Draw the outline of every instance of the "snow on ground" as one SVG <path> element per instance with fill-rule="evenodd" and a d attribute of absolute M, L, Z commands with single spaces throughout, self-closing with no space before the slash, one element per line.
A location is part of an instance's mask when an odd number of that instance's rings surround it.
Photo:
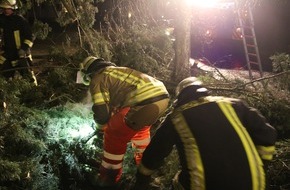
<path fill-rule="evenodd" d="M 239 79 L 245 81 L 243 82 L 247 82 L 251 81 L 250 78 L 250 74 L 248 70 L 240 69 L 224 69 L 215 67 L 204 63 L 203 61 L 199 60 L 192 60 L 191 58 L 190 62 L 192 66 L 192 70 L 193 72 L 197 71 L 196 72 L 202 71 L 209 74 L 215 78 L 217 79 L 221 79 L 225 78 L 228 80 Z M 253 79 L 256 79 L 261 78 L 260 72 L 255 70 L 252 70 L 252 75 Z M 271 75 L 269 72 L 263 72 L 263 77 Z"/>

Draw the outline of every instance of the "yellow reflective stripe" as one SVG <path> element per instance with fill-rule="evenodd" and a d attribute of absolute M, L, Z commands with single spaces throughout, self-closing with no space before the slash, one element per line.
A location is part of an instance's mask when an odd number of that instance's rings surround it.
<path fill-rule="evenodd" d="M 256 146 L 258 152 L 262 159 L 267 160 L 271 160 L 273 159 L 273 155 L 275 152 L 275 146 Z"/>
<path fill-rule="evenodd" d="M 159 81 L 155 81 L 157 82 L 151 83 L 151 82 L 144 85 L 138 85 L 137 88 L 137 94 L 135 95 L 143 95 L 147 93 L 148 94 L 152 94 L 153 92 L 158 93 L 160 92 L 164 92 L 164 86 L 162 82 Z"/>
<path fill-rule="evenodd" d="M 148 176 L 154 173 L 154 170 L 152 170 L 144 166 L 142 162 L 141 163 L 140 165 L 139 163 L 138 169 L 141 174 Z"/>
<path fill-rule="evenodd" d="M 106 69 L 104 73 L 120 81 L 122 81 L 128 84 L 136 86 L 137 90 L 128 94 L 127 97 L 133 97 L 135 98 L 130 98 L 126 104 L 127 105 L 131 105 L 141 101 L 149 98 L 158 96 L 163 94 L 167 91 L 162 82 L 158 81 L 154 81 L 154 83 L 150 82 L 151 81 L 146 82 L 141 78 L 128 73 L 117 70 L 113 69 Z"/>
<path fill-rule="evenodd" d="M 97 93 L 92 96 L 93 102 L 95 104 L 103 104 L 109 101 L 109 93 Z"/>
<path fill-rule="evenodd" d="M 164 90 L 161 88 L 157 88 L 153 86 L 150 87 L 152 88 L 147 88 L 147 91 L 143 91 L 142 93 L 139 93 L 134 96 L 133 97 L 138 100 L 144 100 L 149 98 L 158 96 L 164 94 L 165 90 Z M 132 95 L 131 93 L 130 95 Z"/>
<path fill-rule="evenodd" d="M 241 140 L 246 152 L 248 159 L 251 172 L 252 180 L 252 189 L 255 190 L 264 190 L 265 188 L 265 175 L 262 166 L 263 165 L 261 160 L 255 147 L 248 133 L 244 127 L 236 114 L 235 110 L 233 108 L 230 103 L 224 102 L 217 102 L 220 108 L 237 133 Z"/>
<path fill-rule="evenodd" d="M 25 39 L 24 42 L 26 44 L 31 48 L 33 46 L 33 42 L 27 39 Z"/>
<path fill-rule="evenodd" d="M 110 75 L 112 77 L 125 82 L 131 84 L 136 85 L 138 89 L 138 85 L 143 84 L 146 82 L 142 80 L 138 77 L 131 74 L 126 73 L 118 70 L 113 69 L 109 69 L 104 72 L 104 73 Z"/>
<path fill-rule="evenodd" d="M 3 64 L 6 60 L 6 58 L 2 56 L 0 56 L 0 64 Z"/>
<path fill-rule="evenodd" d="M 21 45 L 20 37 L 20 33 L 19 30 L 15 30 L 17 31 L 14 31 L 14 36 L 17 50 L 18 49 L 20 49 Z"/>
<path fill-rule="evenodd" d="M 186 121 L 181 112 L 174 112 L 172 116 L 172 121 L 174 124 L 176 130 L 179 135 L 184 146 L 184 150 L 188 167 L 188 169 L 190 177 L 190 189 L 200 190 L 204 190 L 205 189 L 205 185 L 204 172 L 203 165 L 198 146 L 197 145 L 196 141 L 186 122 Z"/>
<path fill-rule="evenodd" d="M 193 107 L 195 107 L 209 102 L 209 101 L 205 99 L 201 99 L 197 101 L 192 101 L 183 105 L 178 108 L 177 107 L 177 111 L 180 111 L 192 108 Z"/>
<path fill-rule="evenodd" d="M 103 156 L 108 159 L 112 160 L 121 161 L 123 160 L 124 154 L 116 155 L 118 154 L 112 154 L 105 151 L 104 150 Z"/>
<path fill-rule="evenodd" d="M 122 162 L 118 164 L 111 164 L 104 161 L 103 160 L 101 164 L 104 168 L 109 169 L 121 169 L 122 167 Z"/>

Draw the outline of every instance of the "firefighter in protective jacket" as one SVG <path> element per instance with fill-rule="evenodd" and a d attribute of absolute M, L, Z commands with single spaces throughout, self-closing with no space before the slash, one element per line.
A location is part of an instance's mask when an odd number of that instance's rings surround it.
<path fill-rule="evenodd" d="M 138 71 L 125 67 L 117 67 L 114 63 L 90 56 L 85 59 L 81 65 L 81 70 L 78 74 L 81 78 L 81 83 L 89 85 L 93 103 L 92 109 L 94 113 L 94 120 L 101 130 L 104 130 L 104 149 L 102 161 L 100 168 L 100 173 L 96 180 L 98 186 L 113 186 L 117 184 L 122 174 L 122 164 L 127 145 L 131 141 L 133 146 L 136 150 L 134 156 L 136 164 L 140 162 L 143 152 L 149 143 L 150 139 L 150 126 L 155 123 L 158 119 L 167 109 L 169 100 L 169 95 L 164 84 L 160 81 L 152 77 Z"/>
<path fill-rule="evenodd" d="M 264 190 L 266 181 L 264 165 L 272 159 L 275 149 L 274 145 L 276 140 L 276 131 L 256 109 L 247 106 L 242 100 L 218 96 L 209 96 L 207 89 L 202 86 L 201 82 L 194 77 L 189 77 L 180 82 L 176 89 L 177 99 L 176 104 L 172 113 L 170 113 L 152 138 L 144 153 L 136 175 L 136 182 L 134 190 L 143 190 L 148 189 L 151 174 L 162 165 L 165 157 L 167 157 L 175 144 L 177 149 L 181 167 L 181 171 L 176 174 L 172 184 L 172 189 L 177 190 Z"/>
<path fill-rule="evenodd" d="M 33 73 L 29 68 L 30 65 L 32 62 L 32 58 L 30 49 L 33 45 L 34 37 L 29 24 L 25 18 L 15 12 L 17 8 L 16 0 L 5 0 L 0 3 L 0 8 L 2 9 L 2 13 L 0 16 L 0 28 L 2 31 L 2 37 L 1 42 L 2 46 L 1 48 L 3 52 L 1 53 L 0 58 L 0 65 L 3 71 L 3 75 L 7 78 L 13 78 L 15 73 L 15 68 L 19 68 L 19 71 L 22 76 L 26 76 L 35 83 L 37 82 Z M 23 69 L 22 67 L 28 68 L 29 69 Z"/>

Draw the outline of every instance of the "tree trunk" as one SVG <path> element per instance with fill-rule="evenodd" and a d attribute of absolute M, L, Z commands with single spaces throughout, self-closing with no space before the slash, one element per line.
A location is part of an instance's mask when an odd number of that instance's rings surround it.
<path fill-rule="evenodd" d="M 190 39 L 191 31 L 190 33 L 191 23 L 191 8 L 184 1 L 180 1 L 178 4 L 178 10 L 176 14 L 175 25 L 174 34 L 175 32 L 175 41 L 174 48 L 175 52 L 174 71 L 174 77 L 177 82 L 178 82 L 185 78 L 186 77 L 190 76 L 190 68 L 189 64 L 190 52 Z"/>

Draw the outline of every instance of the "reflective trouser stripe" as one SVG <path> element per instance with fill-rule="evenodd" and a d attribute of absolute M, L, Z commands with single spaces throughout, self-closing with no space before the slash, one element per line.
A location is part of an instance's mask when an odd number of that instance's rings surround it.
<path fill-rule="evenodd" d="M 120 180 L 121 175 L 122 171 L 122 166 L 123 158 L 127 148 L 127 144 L 137 132 L 131 129 L 125 124 L 124 119 L 125 116 L 129 110 L 129 108 L 124 108 L 112 116 L 109 121 L 107 125 L 104 129 L 104 151 L 102 163 L 100 169 L 100 179 L 105 181 L 115 182 Z"/>
<path fill-rule="evenodd" d="M 101 165 L 105 168 L 108 169 L 113 169 L 114 170 L 123 168 L 122 167 L 122 163 L 116 164 L 112 164 L 107 162 L 103 160 L 102 161 Z"/>
<path fill-rule="evenodd" d="M 241 140 L 246 152 L 248 158 L 252 179 L 252 189 L 255 190 L 264 190 L 265 188 L 265 175 L 263 169 L 263 165 L 260 157 L 256 149 L 254 144 L 251 139 L 248 133 L 244 127 L 230 103 L 224 102 L 218 102 L 218 104 L 220 108 L 237 133 Z"/>
<path fill-rule="evenodd" d="M 136 152 L 141 153 L 143 153 L 146 148 L 150 142 L 150 126 L 146 126 L 143 128 L 131 139 L 133 149 L 134 148 L 136 148 Z"/>
<path fill-rule="evenodd" d="M 130 142 L 134 143 L 135 146 L 145 146 L 149 144 L 150 140 L 150 138 L 146 138 L 146 139 L 137 140 L 133 140 Z"/>
<path fill-rule="evenodd" d="M 147 147 L 150 142 L 150 126 L 146 126 L 139 130 L 138 132 L 131 140 L 133 151 L 134 149 L 134 156 L 135 164 L 138 165 L 140 164 L 143 156 L 143 153 Z"/>
<path fill-rule="evenodd" d="M 112 160 L 122 160 L 124 156 L 124 154 L 122 154 L 118 155 L 109 153 L 105 151 L 104 152 L 103 154 L 105 158 Z"/>

